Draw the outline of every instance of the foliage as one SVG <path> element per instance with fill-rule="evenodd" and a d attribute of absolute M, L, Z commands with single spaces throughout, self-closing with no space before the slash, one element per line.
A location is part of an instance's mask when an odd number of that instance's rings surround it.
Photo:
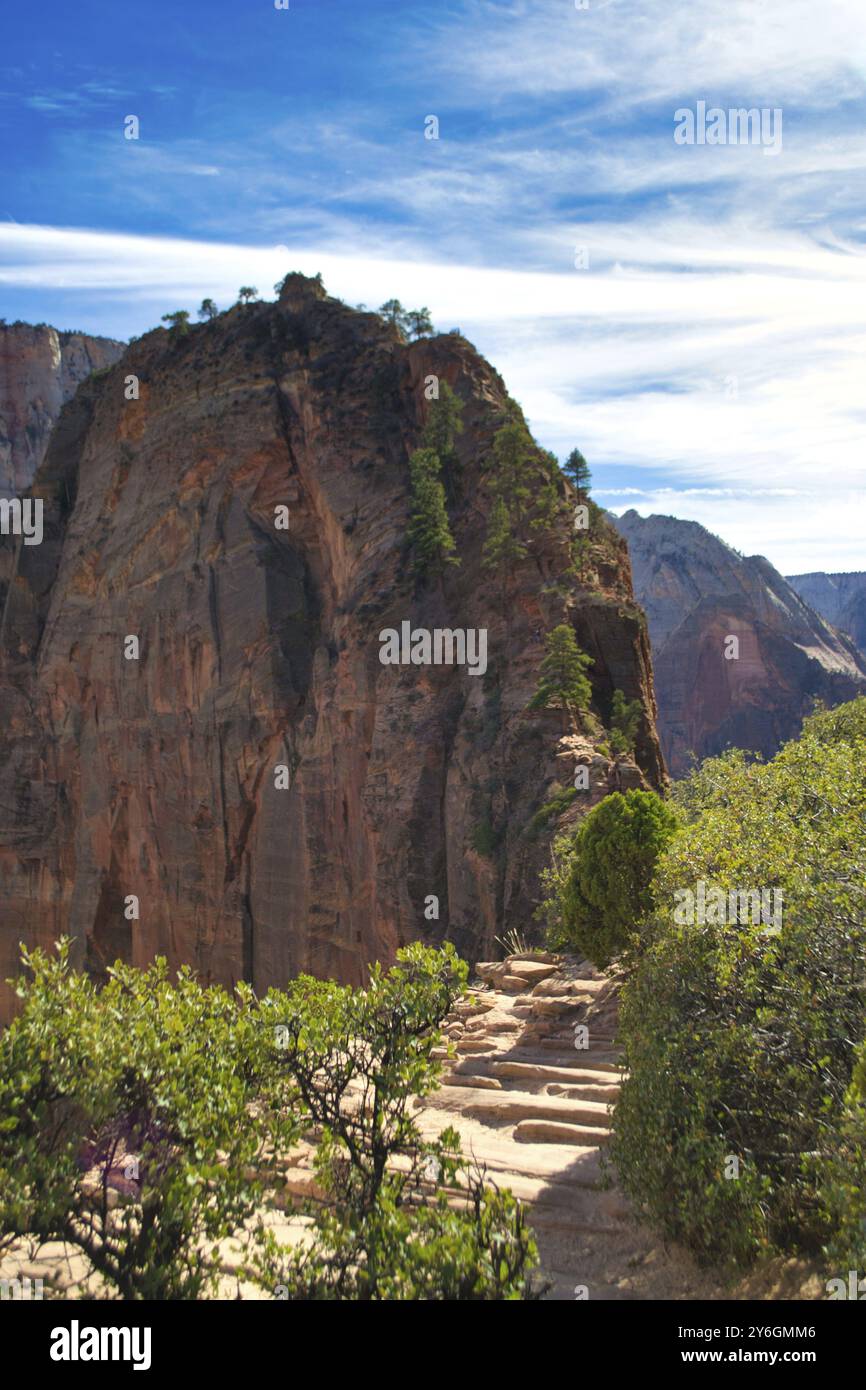
<path fill-rule="evenodd" d="M 860 1219 L 864 1213 L 862 1108 L 851 1085 L 866 1021 L 866 698 L 807 719 L 800 739 L 786 745 L 770 764 L 748 763 L 741 752 L 706 761 L 675 793 L 685 825 L 658 862 L 649 940 L 624 991 L 620 1026 L 629 1071 L 616 1112 L 613 1154 L 625 1187 L 642 1210 L 669 1236 L 686 1242 L 701 1258 L 746 1263 L 762 1250 L 813 1251 L 844 1238 L 841 1198 L 850 1198 Z M 701 880 L 727 893 L 777 889 L 783 892 L 782 922 L 747 921 L 737 898 L 726 912 L 689 913 L 689 897 Z M 848 1176 L 838 1170 L 839 1154 L 853 1155 Z M 726 1177 L 731 1156 L 738 1161 L 739 1177 Z"/>
<path fill-rule="evenodd" d="M 489 813 L 486 813 L 480 822 L 475 825 L 472 832 L 471 843 L 476 852 L 488 858 L 493 857 L 501 841 L 501 833 L 496 831 L 490 819 Z"/>
<path fill-rule="evenodd" d="M 634 753 L 637 735 L 643 713 L 643 706 L 639 699 L 628 701 L 621 690 L 616 689 L 613 695 L 611 715 L 611 729 L 610 742 L 613 752 L 619 756 Z"/>
<path fill-rule="evenodd" d="M 460 1155 L 458 1135 L 448 1129 L 432 1140 L 423 1140 L 412 1110 L 412 1097 L 429 1094 L 440 1072 L 432 1051 L 442 1044 L 438 1026 L 466 986 L 467 968 L 449 944 L 440 953 L 416 944 L 399 952 L 397 965 L 386 974 L 376 964 L 363 992 L 303 975 L 283 994 L 269 993 L 262 1008 L 287 1037 L 279 1056 L 286 1080 L 296 1091 L 296 1107 L 319 1134 L 314 1170 L 328 1200 L 307 1204 L 311 1223 L 309 1243 L 288 1250 L 269 1238 L 257 1267 L 260 1281 L 290 1299 L 368 1300 L 399 1299 L 516 1299 L 530 1296 L 528 1279 L 536 1251 L 519 1206 L 509 1194 L 490 1189 Z M 462 1177 L 465 1203 L 457 1206 L 448 1197 Z"/>
<path fill-rule="evenodd" d="M 128 1299 L 193 1299 L 214 1291 L 221 1268 L 219 1242 L 246 1229 L 255 1270 L 275 1295 L 279 1284 L 290 1298 L 424 1298 L 511 1299 L 535 1296 L 529 1282 L 537 1254 L 521 1208 L 508 1192 L 498 1192 L 460 1154 L 458 1137 L 450 1131 L 425 1141 L 414 1117 L 414 1097 L 427 1095 L 438 1079 L 439 1025 L 465 987 L 467 970 L 450 945 L 440 952 L 417 945 L 400 952 L 391 972 L 374 965 L 364 991 L 303 977 L 259 1002 L 247 985 L 231 994 L 199 985 L 185 969 L 172 981 L 162 960 L 144 971 L 117 964 L 103 988 L 69 966 L 69 942 L 54 956 L 25 952 L 26 975 L 17 984 L 22 1011 L 0 1039 L 0 1227 L 6 1243 L 18 1237 L 63 1241 L 82 1252 L 113 1295 Z M 308 1203 L 308 1242 L 283 1250 L 254 1213 L 284 1199 L 284 1171 L 299 1136 L 312 1130 L 319 1136 L 314 1169 L 324 1199 Z"/>
<path fill-rule="evenodd" d="M 585 670 L 593 664 L 592 658 L 579 648 L 573 628 L 568 624 L 560 624 L 546 636 L 546 654 L 542 661 L 538 688 L 529 705 L 530 709 L 557 707 L 567 712 L 573 719 L 589 708 L 592 692 Z"/>
<path fill-rule="evenodd" d="M 563 510 L 563 503 L 556 486 L 558 468 L 555 458 L 536 445 L 516 404 L 512 403 L 508 419 L 494 435 L 492 463 L 487 477 L 493 499 L 488 522 L 487 536 L 483 549 L 485 567 L 511 572 L 516 562 L 525 556 L 534 533 L 551 528 Z"/>
<path fill-rule="evenodd" d="M 430 311 L 426 308 L 411 310 L 404 309 L 400 301 L 396 299 L 390 299 L 380 306 L 379 313 L 387 322 L 395 326 L 403 336 L 413 338 L 431 335 L 434 331 Z"/>
<path fill-rule="evenodd" d="M 434 451 L 443 465 L 453 465 L 456 458 L 455 444 L 457 436 L 463 432 L 462 409 L 463 403 L 446 381 L 439 383 L 439 397 L 431 402 L 428 417 L 422 432 L 421 441 L 422 446 Z"/>
<path fill-rule="evenodd" d="M 239 303 L 249 303 L 259 298 L 259 293 L 257 287 L 244 286 L 239 289 L 238 296 Z"/>
<path fill-rule="evenodd" d="M 602 970 L 625 950 L 633 933 L 637 933 L 652 903 L 650 885 L 660 853 L 677 830 L 677 817 L 656 793 L 635 789 L 607 796 L 584 817 L 571 840 L 560 875 L 554 913 L 560 925 L 560 945 L 571 943 Z"/>
<path fill-rule="evenodd" d="M 579 794 L 574 786 L 561 789 L 554 796 L 538 809 L 529 822 L 528 831 L 529 835 L 535 835 L 548 826 L 551 821 L 557 819 L 572 803 Z"/>
<path fill-rule="evenodd" d="M 271 1141 L 291 1138 L 292 1122 L 271 1113 L 263 1100 L 268 1087 L 256 1056 L 257 1035 L 246 996 L 200 987 L 185 969 L 173 983 L 162 960 L 144 972 L 117 964 L 100 992 L 89 977 L 69 969 L 69 942 L 62 942 L 54 958 L 37 951 L 23 955 L 30 976 L 17 983 L 23 1010 L 0 1039 L 0 1229 L 9 1234 L 63 1241 L 85 1254 L 96 1271 L 125 1299 L 192 1299 L 213 1285 L 219 1269 L 214 1247 L 253 1213 L 260 1188 L 247 1174 Z M 258 1125 L 247 1122 L 248 1105 L 257 1094 L 262 1107 Z"/>
<path fill-rule="evenodd" d="M 527 547 L 514 533 L 508 508 L 503 497 L 497 495 L 493 502 L 488 521 L 487 535 L 483 547 L 483 563 L 485 567 L 508 572 L 512 572 L 517 562 L 527 555 Z"/>
<path fill-rule="evenodd" d="M 171 340 L 175 340 L 185 335 L 189 332 L 189 312 L 185 310 L 180 310 L 162 315 L 162 321 L 170 324 L 169 335 Z"/>
<path fill-rule="evenodd" d="M 495 936 L 494 940 L 501 946 L 507 956 L 514 955 L 525 955 L 529 949 L 526 937 L 518 927 L 512 927 L 500 936 Z"/>
<path fill-rule="evenodd" d="M 441 481 L 439 456 L 430 448 L 420 448 L 410 456 L 410 469 L 411 508 L 408 538 L 414 552 L 414 568 L 417 574 L 441 574 L 446 565 L 459 565 L 459 558 L 453 555 L 456 545 L 450 528 L 444 487 Z"/>
<path fill-rule="evenodd" d="M 580 450 L 576 448 L 571 451 L 562 467 L 564 472 L 571 480 L 579 495 L 583 496 L 588 493 L 591 483 L 591 471 L 587 462 Z"/>
<path fill-rule="evenodd" d="M 198 311 L 199 318 L 203 319 L 212 320 L 218 316 L 219 311 L 217 306 L 212 298 L 204 298 Z"/>

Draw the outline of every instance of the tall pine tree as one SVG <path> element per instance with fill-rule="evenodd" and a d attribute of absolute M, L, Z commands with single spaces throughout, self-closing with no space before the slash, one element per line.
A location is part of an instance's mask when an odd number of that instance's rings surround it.
<path fill-rule="evenodd" d="M 562 466 L 564 474 L 569 477 L 582 500 L 586 502 L 591 484 L 591 471 L 585 458 L 579 449 L 575 448 L 571 452 Z"/>
<path fill-rule="evenodd" d="M 539 686 L 530 704 L 531 709 L 557 707 L 580 722 L 580 715 L 589 709 L 592 693 L 591 686 L 586 674 L 587 668 L 593 664 L 592 658 L 579 648 L 573 628 L 568 624 L 559 624 L 546 637 L 546 654 L 541 664 Z"/>
<path fill-rule="evenodd" d="M 450 529 L 444 488 L 440 475 L 440 462 L 438 454 L 429 447 L 415 450 L 410 459 L 411 512 L 408 536 L 414 552 L 413 568 L 417 574 L 441 574 L 447 565 L 458 565 L 460 561 L 453 553 L 457 547 Z"/>

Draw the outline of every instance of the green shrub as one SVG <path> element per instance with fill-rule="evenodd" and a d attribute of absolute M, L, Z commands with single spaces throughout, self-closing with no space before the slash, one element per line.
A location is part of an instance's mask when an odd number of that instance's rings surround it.
<path fill-rule="evenodd" d="M 833 1157 L 847 1141 L 859 1147 L 858 1220 L 863 1213 L 862 1112 L 854 1134 L 849 1087 L 866 1016 L 866 922 L 866 699 L 807 719 L 801 739 L 788 744 L 769 765 L 749 764 L 739 752 L 708 761 L 675 792 L 686 824 L 663 855 L 653 884 L 651 942 L 639 957 L 623 992 L 620 1027 L 628 1073 L 615 1114 L 612 1155 L 632 1199 L 667 1235 L 686 1242 L 700 1257 L 742 1266 L 762 1251 L 815 1251 L 838 1236 L 840 1183 L 831 1174 Z M 742 895 L 757 889 L 782 891 L 781 922 L 774 911 L 757 920 Z M 692 913 L 700 882 L 721 891 L 726 909 Z"/>
<path fill-rule="evenodd" d="M 377 964 L 364 991 L 302 976 L 284 994 L 270 993 L 262 1005 L 266 1017 L 286 1031 L 279 1061 L 288 1085 L 295 1088 L 295 1107 L 319 1135 L 314 1170 L 328 1202 L 312 1201 L 305 1207 L 312 1223 L 307 1244 L 289 1249 L 268 1238 L 258 1264 L 258 1279 L 286 1299 L 369 1300 L 509 1300 L 532 1297 L 529 1279 L 537 1253 L 521 1209 L 510 1194 L 486 1187 L 481 1174 L 461 1156 L 459 1138 L 452 1129 L 425 1141 L 414 1117 L 412 1100 L 433 1090 L 441 1070 L 432 1053 L 442 1042 L 438 1027 L 465 986 L 468 970 L 449 944 L 440 952 L 416 945 L 399 952 L 397 965 L 385 975 Z M 465 1193 L 464 1205 L 452 1205 L 455 1186 Z"/>
<path fill-rule="evenodd" d="M 560 790 L 547 802 L 538 809 L 530 820 L 527 829 L 529 835 L 536 836 L 554 820 L 558 819 L 579 794 L 575 787 L 567 787 Z"/>
<path fill-rule="evenodd" d="M 192 1299 L 214 1285 L 219 1271 L 213 1248 L 254 1212 L 261 1189 L 248 1175 L 271 1140 L 289 1141 L 292 1121 L 262 1112 L 258 1124 L 248 1123 L 248 1104 L 266 1090 L 259 1033 L 245 997 L 199 986 L 186 970 L 170 982 L 164 961 L 143 972 L 118 964 L 100 992 L 89 977 L 70 970 L 67 941 L 53 958 L 36 951 L 23 956 L 31 977 L 18 982 L 23 1010 L 0 1039 L 0 1232 L 66 1242 L 86 1256 L 95 1271 L 124 1299 Z"/>
<path fill-rule="evenodd" d="M 23 1010 L 0 1039 L 0 1249 L 21 1236 L 68 1242 L 101 1274 L 108 1296 L 130 1299 L 195 1299 L 215 1290 L 220 1273 L 219 1242 L 247 1230 L 249 1270 L 277 1297 L 339 1299 L 407 1298 L 500 1300 L 535 1297 L 530 1278 L 538 1256 L 521 1208 L 509 1193 L 492 1188 L 460 1153 L 459 1138 L 451 1130 L 425 1140 L 413 1116 L 414 1099 L 435 1087 L 440 1068 L 432 1053 L 443 1043 L 438 1026 L 465 987 L 467 969 L 450 946 L 440 952 L 417 945 L 400 952 L 396 967 L 384 974 L 377 964 L 364 991 L 303 977 L 259 1002 L 247 985 L 232 994 L 198 984 L 185 969 L 172 981 L 163 961 L 144 971 L 117 964 L 102 989 L 69 966 L 69 943 L 62 943 L 55 958 L 34 950 L 23 958 L 29 974 L 18 983 Z M 285 1169 L 300 1133 L 316 1132 L 315 1172 L 325 1200 L 308 1204 L 308 1243 L 282 1249 L 254 1214 L 285 1203 Z"/>
<path fill-rule="evenodd" d="M 622 953 L 651 906 L 650 884 L 659 854 L 676 831 L 676 817 L 656 793 L 637 790 L 609 795 L 585 816 L 570 842 L 554 847 L 560 863 L 548 882 L 553 890 L 554 901 L 548 904 L 549 920 L 555 924 L 551 934 L 551 945 L 576 947 L 601 969 Z"/>

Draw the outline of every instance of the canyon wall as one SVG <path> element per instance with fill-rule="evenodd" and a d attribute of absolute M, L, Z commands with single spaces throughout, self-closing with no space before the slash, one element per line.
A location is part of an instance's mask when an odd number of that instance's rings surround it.
<path fill-rule="evenodd" d="M 862 655 L 866 658 L 866 572 L 831 573 L 814 572 L 787 577 L 788 582 L 805 602 L 835 627 L 851 638 Z"/>
<path fill-rule="evenodd" d="M 498 373 L 457 333 L 407 343 L 376 315 L 350 310 L 303 276 L 289 276 L 278 303 L 239 306 L 178 338 L 158 329 L 132 344 L 119 366 L 81 387 L 61 416 L 32 492 L 45 504 L 45 538 L 39 546 L 0 544 L 0 979 L 15 971 L 19 941 L 46 944 L 63 933 L 74 938 L 76 958 L 97 973 L 117 957 L 141 965 L 158 953 L 219 983 L 247 979 L 260 990 L 305 970 L 353 983 L 409 939 L 451 940 L 470 958 L 495 955 L 494 935 L 512 926 L 531 928 L 553 823 L 540 835 L 536 812 L 572 781 L 576 761 L 592 764 L 590 804 L 615 784 L 662 784 L 646 620 L 633 601 L 626 545 L 601 516 L 591 530 L 580 583 L 571 572 L 572 489 L 558 477 L 565 515 L 533 538 L 528 555 L 505 581 L 483 566 L 493 435 L 512 407 Z M 413 577 L 407 543 L 410 498 L 408 460 L 428 413 L 432 379 L 449 383 L 463 403 L 463 430 L 444 478 L 460 565 L 422 584 Z M 545 649 L 542 635 L 565 621 L 591 656 L 594 715 L 606 722 L 615 687 L 644 706 L 634 763 L 613 764 L 554 710 L 528 711 Z M 409 620 L 415 627 L 489 630 L 488 669 L 482 677 L 460 666 L 382 665 L 379 633 Z M 125 399 L 129 373 L 140 381 L 138 400 Z M 274 527 L 280 506 L 289 507 L 289 529 Z M 140 643 L 139 659 L 126 659 L 130 636 Z"/>
<path fill-rule="evenodd" d="M 47 325 L 32 326 L 21 322 L 10 325 L 0 324 L 0 495 L 20 492 L 29 487 L 44 457 L 50 435 L 62 407 L 72 396 L 80 383 L 96 370 L 102 370 L 114 364 L 125 350 L 125 344 L 110 339 L 73 332 L 60 332 Z"/>
<path fill-rule="evenodd" d="M 660 715 L 659 728 L 665 758 L 674 776 L 686 772 L 693 752 L 700 760 L 734 745 L 771 757 L 786 740 L 796 736 L 817 698 L 831 706 L 866 692 L 866 662 L 851 640 L 813 611 L 763 556 L 743 557 L 697 523 L 663 516 L 642 517 L 632 509 L 614 522 L 629 544 L 636 597 L 647 613 Z M 738 658 L 725 658 L 727 638 L 738 638 Z"/>

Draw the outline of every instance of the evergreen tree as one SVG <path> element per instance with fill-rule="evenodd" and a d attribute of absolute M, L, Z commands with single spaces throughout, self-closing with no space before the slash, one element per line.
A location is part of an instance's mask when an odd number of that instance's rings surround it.
<path fill-rule="evenodd" d="M 490 484 L 495 499 L 488 525 L 488 537 L 484 551 L 491 557 L 487 563 L 497 563 L 492 556 L 507 556 L 511 564 L 526 553 L 531 531 L 550 528 L 555 522 L 561 507 L 555 480 L 558 467 L 553 456 L 538 449 L 529 432 L 518 406 L 512 402 L 508 421 L 495 434 Z M 515 541 L 514 546 L 503 545 L 506 520 Z"/>
<path fill-rule="evenodd" d="M 402 329 L 405 316 L 405 311 L 400 301 L 396 299 L 390 299 L 380 306 L 379 313 L 386 321 L 399 327 Z"/>
<path fill-rule="evenodd" d="M 575 448 L 571 452 L 563 465 L 563 471 L 570 479 L 581 497 L 588 495 L 591 483 L 591 471 L 587 462 L 579 449 Z"/>
<path fill-rule="evenodd" d="M 444 488 L 440 476 L 440 459 L 433 449 L 422 448 L 415 451 L 410 458 L 411 512 L 408 537 L 414 551 L 414 570 L 420 574 L 441 574 L 446 565 L 456 565 L 461 562 L 453 555 L 456 545 L 450 529 Z"/>
<path fill-rule="evenodd" d="M 258 291 L 256 287 L 245 286 L 240 288 L 238 296 L 239 302 L 248 303 L 258 298 Z"/>
<path fill-rule="evenodd" d="M 463 407 L 461 400 L 447 383 L 443 381 L 440 385 L 438 398 L 431 403 L 430 410 L 421 437 L 422 447 L 433 450 L 437 455 L 441 463 L 453 462 L 456 436 L 463 431 L 462 413 Z"/>
<path fill-rule="evenodd" d="M 162 315 L 162 321 L 170 324 L 169 336 L 171 340 L 175 340 L 189 332 L 189 311 L 182 310 Z"/>
<path fill-rule="evenodd" d="M 198 315 L 200 319 L 213 320 L 218 314 L 218 309 L 212 298 L 204 298 L 198 311 Z"/>
<path fill-rule="evenodd" d="M 403 317 L 403 325 L 409 336 L 414 338 L 431 335 L 434 330 L 429 309 L 425 307 L 420 309 L 406 311 Z"/>
<path fill-rule="evenodd" d="M 546 654 L 542 662 L 538 689 L 530 704 L 531 709 L 558 707 L 568 714 L 577 717 L 588 709 L 592 693 L 586 670 L 593 662 L 591 657 L 579 648 L 573 628 L 568 624 L 560 624 L 546 636 Z"/>
<path fill-rule="evenodd" d="M 640 700 L 627 701 L 622 689 L 615 689 L 613 696 L 611 719 L 611 746 L 615 754 L 625 754 L 634 752 L 637 734 L 642 714 L 642 706 Z"/>
<path fill-rule="evenodd" d="M 517 562 L 526 556 L 527 548 L 514 533 L 507 506 L 502 496 L 497 496 L 494 500 L 488 521 L 487 536 L 483 546 L 482 561 L 485 568 L 498 569 L 510 573 Z"/>

